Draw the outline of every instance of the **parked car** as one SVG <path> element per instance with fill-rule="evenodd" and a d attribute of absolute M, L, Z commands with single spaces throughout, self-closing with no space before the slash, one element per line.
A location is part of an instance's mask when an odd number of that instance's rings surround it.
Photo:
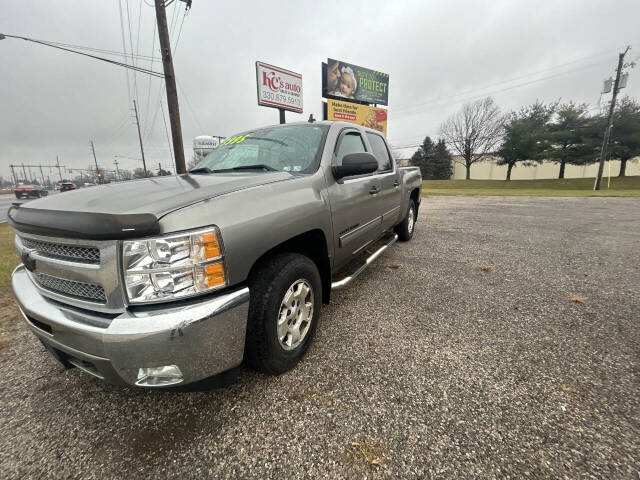
<path fill-rule="evenodd" d="M 20 185 L 14 188 L 14 193 L 17 199 L 32 198 L 39 198 L 48 195 L 48 192 L 45 187 L 38 185 Z"/>
<path fill-rule="evenodd" d="M 78 187 L 72 182 L 62 182 L 59 184 L 59 188 L 60 192 L 74 190 Z"/>
<path fill-rule="evenodd" d="M 147 387 L 161 387 L 197 381 L 238 366 L 243 360 L 260 371 L 277 374 L 290 370 L 307 350 L 316 330 L 322 305 L 330 302 L 332 289 L 346 287 L 358 274 L 396 240 L 411 240 L 420 204 L 421 175 L 418 167 L 397 167 L 384 137 L 378 131 L 342 122 L 317 122 L 280 125 L 249 131 L 226 139 L 188 174 L 144 179 L 83 190 L 72 196 L 59 195 L 8 210 L 9 221 L 16 232 L 16 247 L 24 262 L 12 274 L 12 288 L 27 325 L 63 367 L 76 367 L 109 382 Z"/>

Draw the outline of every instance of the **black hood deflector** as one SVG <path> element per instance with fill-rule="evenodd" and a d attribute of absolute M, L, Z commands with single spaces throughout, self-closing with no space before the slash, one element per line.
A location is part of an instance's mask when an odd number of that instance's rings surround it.
<path fill-rule="evenodd" d="M 135 238 L 159 234 L 160 230 L 158 219 L 155 215 L 147 213 L 131 214 L 113 214 L 90 212 L 73 212 L 57 210 L 48 210 L 28 208 L 19 206 L 12 206 L 8 212 L 8 220 L 11 226 L 20 232 L 67 238 L 102 240 L 107 240 Z"/>

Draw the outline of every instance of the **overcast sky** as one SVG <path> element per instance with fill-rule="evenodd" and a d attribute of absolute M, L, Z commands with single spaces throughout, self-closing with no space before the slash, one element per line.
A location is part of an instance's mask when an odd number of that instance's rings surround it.
<path fill-rule="evenodd" d="M 535 101 L 572 100 L 598 105 L 603 79 L 613 75 L 619 51 L 631 43 L 630 60 L 640 58 L 640 1 L 615 1 L 460 1 L 424 2 L 330 1 L 228 2 L 193 0 L 193 8 L 182 24 L 184 3 L 176 1 L 166 11 L 170 22 L 175 14 L 172 42 L 176 45 L 175 62 L 186 157 L 191 157 L 193 136 L 204 134 L 228 136 L 236 132 L 278 122 L 277 110 L 256 105 L 255 60 L 260 60 L 303 74 L 304 114 L 287 113 L 287 121 L 306 120 L 310 113 L 321 118 L 321 62 L 331 57 L 390 74 L 388 138 L 394 146 L 417 144 L 426 134 L 437 136 L 440 123 L 466 101 L 491 93 L 503 111 L 514 109 Z M 130 96 L 127 87 L 127 69 L 20 40 L 0 40 L 0 175 L 9 176 L 9 164 L 55 164 L 56 154 L 67 167 L 84 168 L 92 164 L 89 141 L 94 140 L 100 168 L 113 168 L 114 155 L 135 159 L 118 158 L 123 168 L 141 167 L 137 131 L 130 112 L 133 96 L 137 97 L 149 166 L 172 163 L 159 102 L 164 80 L 129 72 Z M 49 1 L 35 0 L 0 0 L 0 32 L 122 52 L 123 48 L 118 0 Z M 157 57 L 158 43 L 153 47 L 155 9 L 138 0 L 122 1 L 126 46 L 141 55 Z M 640 99 L 640 64 L 631 73 L 625 93 Z M 162 71 L 162 63 L 156 62 L 153 70 Z"/>

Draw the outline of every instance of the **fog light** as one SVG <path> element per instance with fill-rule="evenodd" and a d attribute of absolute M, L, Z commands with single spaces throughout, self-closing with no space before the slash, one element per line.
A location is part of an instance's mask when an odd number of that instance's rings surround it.
<path fill-rule="evenodd" d="M 169 365 L 167 366 L 140 368 L 137 377 L 136 385 L 141 386 L 166 386 L 176 384 L 182 382 L 183 376 L 177 365 Z"/>

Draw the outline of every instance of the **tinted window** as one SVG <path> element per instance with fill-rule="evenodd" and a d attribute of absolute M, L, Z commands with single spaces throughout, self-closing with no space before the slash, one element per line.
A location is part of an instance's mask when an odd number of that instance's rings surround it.
<path fill-rule="evenodd" d="M 344 156 L 353 153 L 361 153 L 366 151 L 363 141 L 360 134 L 356 132 L 348 132 L 341 138 L 340 144 L 336 153 L 336 165 L 342 165 L 342 160 Z"/>
<path fill-rule="evenodd" d="M 374 154 L 378 161 L 378 170 L 383 171 L 392 170 L 392 161 L 385 143 L 382 137 L 378 135 L 370 133 L 367 133 L 368 139 L 372 147 Z"/>

